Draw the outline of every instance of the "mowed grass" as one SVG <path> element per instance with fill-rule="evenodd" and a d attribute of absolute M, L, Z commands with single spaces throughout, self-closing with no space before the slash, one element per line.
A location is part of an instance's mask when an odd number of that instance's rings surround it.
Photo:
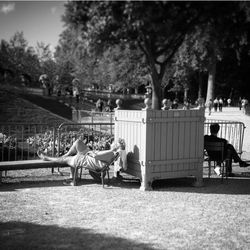
<path fill-rule="evenodd" d="M 138 180 L 132 176 L 124 175 L 125 179 L 121 182 L 111 178 L 111 184 L 103 189 L 101 185 L 94 182 L 86 173 L 77 187 L 63 186 L 63 180 L 69 178 L 68 169 L 63 169 L 64 175 L 51 174 L 51 170 L 33 170 L 8 172 L 8 177 L 3 179 L 3 183 L 0 189 L 0 249 L 135 249 L 250 249 L 250 178 L 246 177 L 231 178 L 221 184 L 220 179 L 214 176 L 209 180 L 205 177 L 203 188 L 192 187 L 192 179 L 184 179 L 159 181 L 154 183 L 154 191 L 144 192 L 139 190 L 140 184 Z"/>

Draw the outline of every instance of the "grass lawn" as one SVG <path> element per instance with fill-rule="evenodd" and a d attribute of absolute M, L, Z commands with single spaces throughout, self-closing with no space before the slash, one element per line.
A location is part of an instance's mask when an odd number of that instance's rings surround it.
<path fill-rule="evenodd" d="M 191 186 L 191 179 L 186 179 L 159 181 L 154 183 L 154 191 L 144 192 L 139 190 L 140 183 L 133 177 L 127 175 L 123 181 L 111 180 L 111 185 L 103 189 L 101 185 L 93 182 L 88 175 L 84 175 L 82 181 L 75 187 L 62 185 L 63 179 L 68 178 L 68 170 L 64 169 L 64 176 L 52 175 L 50 170 L 33 170 L 8 172 L 8 177 L 3 179 L 3 183 L 0 187 L 0 199 L 1 203 L 0 218 L 0 249 L 125 249 L 250 249 L 250 177 L 244 177 L 231 178 L 221 184 L 220 179 L 214 176 L 210 180 L 204 179 L 204 187 L 196 188 Z"/>
<path fill-rule="evenodd" d="M 71 108 L 66 106 L 58 101 L 54 98 L 45 97 L 36 95 L 26 94 L 27 95 L 22 94 L 22 98 L 23 98 L 47 110 L 48 110 L 53 113 L 61 116 L 67 119 L 71 120 L 72 118 L 72 112 Z"/>

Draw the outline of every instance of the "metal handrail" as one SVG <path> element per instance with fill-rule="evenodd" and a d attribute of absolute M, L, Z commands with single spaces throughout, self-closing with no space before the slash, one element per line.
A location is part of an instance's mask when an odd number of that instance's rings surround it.
<path fill-rule="evenodd" d="M 220 125 L 220 129 L 218 133 L 218 137 L 226 139 L 229 143 L 233 145 L 239 155 L 243 154 L 243 148 L 244 134 L 246 126 L 243 122 L 234 121 L 216 120 L 207 120 L 204 124 L 204 134 L 208 134 L 210 133 L 209 128 L 212 123 L 217 123 Z"/>
<path fill-rule="evenodd" d="M 109 134 L 111 137 L 113 134 L 113 129 L 114 123 L 91 123 L 65 123 L 67 122 L 60 124 L 57 130 L 58 137 L 59 139 L 57 145 L 58 148 L 57 149 L 58 157 L 61 151 L 61 139 L 62 129 L 65 129 L 69 127 L 79 127 L 87 129 L 89 134 L 91 130 L 91 132 L 92 136 L 94 133 L 104 133 L 106 130 L 106 134 Z M 107 129 L 102 129 L 104 126 L 109 127 L 107 133 Z M 99 128 L 99 129 L 97 128 L 98 126 Z"/>
<path fill-rule="evenodd" d="M 47 139 L 52 141 L 52 154 L 54 154 L 55 142 L 55 135 L 56 127 L 55 125 L 51 125 L 44 123 L 0 123 L 0 161 L 9 160 L 7 161 L 13 160 L 34 159 L 36 156 L 36 147 L 34 143 L 40 136 L 45 134 L 52 135 Z"/>
<path fill-rule="evenodd" d="M 50 153 L 52 156 L 59 155 L 63 148 L 61 138 L 63 131 L 70 134 L 70 131 L 80 131 L 81 129 L 92 136 L 96 135 L 97 137 L 104 134 L 112 136 L 114 135 L 114 122 L 85 122 L 83 123 L 63 123 L 59 125 L 55 125 L 51 126 L 44 123 L 33 123 L 29 124 L 25 123 L 0 123 L 0 160 L 15 160 L 32 159 L 36 157 L 36 145 L 34 145 L 27 143 L 27 139 L 32 138 L 36 138 L 36 136 L 47 136 L 50 144 L 51 151 Z M 243 147 L 245 124 L 241 122 L 214 120 L 207 120 L 204 124 L 204 134 L 209 134 L 209 126 L 213 123 L 217 122 L 221 127 L 218 136 L 227 139 L 235 148 L 237 152 L 241 155 L 243 151 Z"/>
<path fill-rule="evenodd" d="M 82 123 L 83 122 L 88 122 L 97 123 L 104 122 L 108 122 L 112 123 L 114 119 L 114 113 L 113 111 L 109 112 L 103 111 L 104 112 L 93 111 L 95 110 L 89 111 L 90 110 L 75 109 L 77 110 L 72 110 L 72 114 L 74 122 Z M 90 119 L 90 121 L 87 121 L 85 120 Z M 85 115 L 82 115 L 83 114 Z"/>

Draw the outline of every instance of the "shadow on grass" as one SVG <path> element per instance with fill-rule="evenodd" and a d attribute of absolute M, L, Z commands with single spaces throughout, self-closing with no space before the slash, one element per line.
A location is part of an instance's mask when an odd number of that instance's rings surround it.
<path fill-rule="evenodd" d="M 195 180 L 193 177 L 188 178 L 166 179 L 153 181 L 152 186 L 153 191 L 158 191 L 179 192 L 200 193 L 209 194 L 207 193 L 224 194 L 250 194 L 250 180 L 249 176 L 241 176 L 237 176 L 239 177 L 224 179 L 222 183 L 220 177 L 212 177 L 209 179 L 205 177 L 203 179 L 203 187 L 194 187 L 193 184 Z M 110 186 L 123 188 L 127 189 L 131 188 L 138 189 L 140 188 L 140 180 L 135 177 L 129 176 L 129 178 L 124 178 L 120 180 L 112 179 L 110 185 Z"/>
<path fill-rule="evenodd" d="M 129 177 L 123 177 L 122 179 L 118 179 L 113 177 L 110 181 L 109 186 L 109 188 L 115 187 L 127 189 L 139 189 L 140 187 L 140 179 L 139 179 L 135 177 L 131 176 Z"/>
<path fill-rule="evenodd" d="M 203 180 L 203 187 L 193 187 L 192 185 L 195 179 L 191 178 L 183 178 L 181 179 L 176 179 L 160 180 L 154 181 L 152 186 L 154 191 L 185 192 L 193 193 L 216 194 L 227 194 L 234 195 L 241 194 L 246 195 L 250 194 L 250 178 L 228 178 L 228 180 L 224 179 L 222 183 L 220 178 L 209 178 L 211 179 L 205 178 Z"/>
<path fill-rule="evenodd" d="M 22 181 L 10 183 L 11 182 L 3 182 L 0 186 L 0 192 L 6 192 L 15 191 L 19 189 L 34 188 L 40 188 L 57 187 L 61 187 L 63 188 L 71 185 L 66 185 L 64 184 L 65 180 L 22 180 Z M 83 181 L 82 179 L 78 185 L 79 186 L 86 185 L 97 184 L 94 180 L 90 179 L 84 179 Z M 74 188 L 74 186 L 71 187 Z"/>
<path fill-rule="evenodd" d="M 0 192 L 4 192 L 15 191 L 19 189 L 32 188 L 40 188 L 57 187 L 61 187 L 63 188 L 71 185 L 66 185 L 62 184 L 67 180 L 68 173 L 62 172 L 63 176 L 56 174 L 52 175 L 32 176 L 28 176 L 30 175 L 20 177 L 16 176 L 11 176 L 3 177 L 0 186 Z M 125 178 L 121 181 L 114 178 L 110 177 L 110 182 L 105 178 L 105 188 L 113 189 L 111 188 L 116 187 L 130 189 L 140 189 L 140 181 L 138 178 L 131 176 L 127 177 L 129 178 Z M 86 185 L 91 185 L 102 188 L 101 182 L 97 182 L 88 174 L 83 174 L 82 179 L 77 181 L 77 187 L 83 187 Z M 74 188 L 74 186 L 71 187 Z"/>
<path fill-rule="evenodd" d="M 82 228 L 66 228 L 53 225 L 40 225 L 31 223 L 11 221 L 13 222 L 0 223 L 0 236 L 1 248 L 6 250 L 10 249 L 12 250 L 16 249 L 21 250 L 38 249 L 44 249 L 48 250 L 53 249 L 72 249 L 70 250 L 79 249 L 95 249 L 93 250 L 102 249 L 143 249 L 148 250 L 153 248 L 152 246 L 142 243 L 135 242 L 130 240 L 105 234 L 96 233 L 91 230 Z"/>
<path fill-rule="evenodd" d="M 194 193 L 202 193 L 206 194 L 210 193 L 219 194 L 241 194 L 246 195 L 250 194 L 250 177 L 240 177 L 224 179 L 222 183 L 220 177 L 213 177 L 209 179 L 205 177 L 203 180 L 203 187 L 193 187 L 194 178 L 183 178 L 173 179 L 155 180 L 152 185 L 153 191 L 183 192 Z M 0 192 L 11 191 L 15 191 L 19 189 L 32 188 L 36 188 L 59 187 L 63 188 L 67 187 L 63 184 L 63 180 L 27 180 L 16 183 L 3 183 L 0 187 Z M 105 189 L 112 189 L 116 188 L 120 189 L 139 189 L 141 184 L 139 179 L 135 177 L 131 176 L 126 176 L 121 179 L 111 178 L 109 184 L 105 178 Z M 93 188 L 98 188 L 102 189 L 102 184 L 97 182 L 90 178 L 84 178 L 78 181 L 77 187 L 72 186 L 71 189 L 78 188 L 83 188 L 87 185 L 93 185 Z"/>

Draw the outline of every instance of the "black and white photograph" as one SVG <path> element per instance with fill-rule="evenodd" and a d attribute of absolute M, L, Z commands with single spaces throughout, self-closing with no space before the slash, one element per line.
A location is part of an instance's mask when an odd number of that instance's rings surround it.
<path fill-rule="evenodd" d="M 108 0 L 98 1 L 60 0 L 50 1 L 34 0 L 22 1 L 0 0 L 0 250 L 7 250 L 223 250 L 250 249 L 250 5 L 250 1 L 178 1 Z"/>

